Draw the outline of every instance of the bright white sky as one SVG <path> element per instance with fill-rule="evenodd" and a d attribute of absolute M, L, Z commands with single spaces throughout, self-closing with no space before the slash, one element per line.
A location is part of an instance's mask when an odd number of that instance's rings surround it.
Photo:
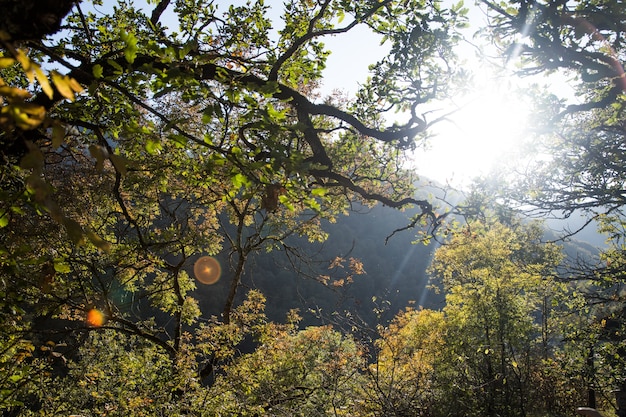
<path fill-rule="evenodd" d="M 512 93 L 524 82 L 513 77 L 496 79 L 494 74 L 474 57 L 473 47 L 461 44 L 461 53 L 468 62 L 469 70 L 477 72 L 470 90 L 474 92 L 466 97 L 460 97 L 453 103 L 442 105 L 442 114 L 457 110 L 453 115 L 432 128 L 433 135 L 426 147 L 418 150 L 413 157 L 415 169 L 420 176 L 456 186 L 467 185 L 473 177 L 486 174 L 497 164 L 506 164 L 522 136 L 528 114 L 526 103 Z M 324 79 L 324 91 L 330 91 L 335 88 L 353 93 L 368 76 L 367 66 L 385 54 L 386 48 L 380 46 L 377 38 L 366 30 L 358 28 L 352 32 L 324 41 L 332 53 L 329 57 Z M 478 23 L 473 21 L 470 33 L 477 29 Z M 474 20 L 481 19 L 479 12 L 473 15 Z"/>
<path fill-rule="evenodd" d="M 529 115 L 528 102 L 514 93 L 523 82 L 512 77 L 508 79 L 495 78 L 494 73 L 487 72 L 478 75 L 472 87 L 473 92 L 469 96 L 459 98 L 449 110 L 459 109 L 447 119 L 433 127 L 434 137 L 430 139 L 429 146 L 424 150 L 415 154 L 415 166 L 419 173 L 440 182 L 449 182 L 453 185 L 467 185 L 473 177 L 485 175 L 498 165 L 506 165 L 512 163 L 517 146 L 523 138 Z"/>
<path fill-rule="evenodd" d="M 473 84 L 469 88 L 472 94 L 455 99 L 453 103 L 442 104 L 442 114 L 457 110 L 454 114 L 431 128 L 432 137 L 424 148 L 418 149 L 413 157 L 415 168 L 420 177 L 461 187 L 469 184 L 474 177 L 486 175 L 497 166 L 512 164 L 518 145 L 523 139 L 529 113 L 529 101 L 514 92 L 530 84 L 530 80 L 517 78 L 512 67 L 497 74 L 476 56 L 475 47 L 466 42 L 460 45 L 457 52 L 467 63 L 467 70 L 475 73 Z M 336 88 L 350 93 L 356 91 L 358 84 L 364 82 L 368 75 L 367 65 L 375 62 L 385 54 L 387 47 L 379 45 L 379 40 L 365 29 L 356 27 L 353 31 L 325 41 L 326 46 L 332 51 L 325 72 L 323 88 L 326 92 Z M 470 9 L 470 27 L 467 34 L 468 39 L 482 25 L 486 24 L 485 15 L 475 6 L 466 4 Z M 558 81 L 560 91 L 567 87 L 564 79 Z"/>

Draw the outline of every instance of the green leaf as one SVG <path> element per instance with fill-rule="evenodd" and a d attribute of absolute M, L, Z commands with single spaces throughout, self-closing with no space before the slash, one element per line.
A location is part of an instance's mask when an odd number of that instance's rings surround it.
<path fill-rule="evenodd" d="M 132 64 L 136 58 L 138 50 L 137 43 L 138 41 L 134 34 L 126 32 L 121 32 L 121 38 L 126 44 L 124 51 L 124 55 L 127 62 Z"/>
<path fill-rule="evenodd" d="M 337 23 L 341 23 L 344 19 L 345 18 L 345 14 L 343 10 L 339 10 L 337 13 Z"/>
<path fill-rule="evenodd" d="M 315 188 L 311 190 L 311 194 L 314 196 L 318 196 L 321 197 L 327 194 L 328 190 L 325 188 L 318 187 L 320 188 Z"/>
<path fill-rule="evenodd" d="M 281 110 L 276 110 L 272 105 L 268 103 L 267 107 L 267 111 L 268 115 L 273 122 L 281 122 L 285 120 L 286 118 L 286 110 L 280 111 Z"/>
<path fill-rule="evenodd" d="M 71 270 L 70 265 L 66 263 L 63 259 L 58 258 L 54 260 L 54 270 L 58 273 L 69 273 Z"/>
<path fill-rule="evenodd" d="M 294 206 L 291 202 L 288 196 L 284 195 L 280 195 L 279 198 L 280 203 L 285 206 L 288 210 L 293 211 L 295 211 L 295 207 Z"/>
<path fill-rule="evenodd" d="M 92 68 L 92 72 L 95 78 L 98 79 L 103 77 L 103 69 L 102 65 L 98 64 L 97 64 Z"/>
<path fill-rule="evenodd" d="M 0 215 L 0 228 L 6 227 L 7 226 L 9 222 L 9 218 L 7 214 L 8 213 L 4 213 L 1 217 Z"/>
<path fill-rule="evenodd" d="M 237 173 L 232 179 L 232 183 L 234 188 L 241 188 L 248 183 L 248 180 L 245 175 L 241 174 L 242 173 Z"/>
<path fill-rule="evenodd" d="M 116 70 L 116 74 L 120 74 L 123 73 L 123 68 L 115 61 L 111 59 L 107 60 L 108 61 L 106 62 Z"/>
<path fill-rule="evenodd" d="M 257 107 L 258 105 L 258 103 L 253 97 L 249 96 L 244 96 L 244 100 L 246 103 L 247 104 L 252 107 Z"/>
<path fill-rule="evenodd" d="M 146 144 L 145 147 L 148 153 L 152 155 L 158 154 L 162 148 L 162 147 L 161 143 L 157 140 L 151 140 L 149 139 Z"/>
<path fill-rule="evenodd" d="M 24 379 L 23 375 L 16 374 L 9 376 L 9 381 L 13 383 L 15 383 L 23 379 Z"/>
<path fill-rule="evenodd" d="M 184 136 L 179 134 L 176 134 L 168 136 L 169 139 L 171 139 L 175 146 L 180 149 L 186 148 L 188 144 L 188 138 Z"/>
<path fill-rule="evenodd" d="M 321 209 L 321 205 L 315 199 L 311 198 L 306 200 L 306 203 L 308 207 L 316 211 L 320 211 Z"/>
<path fill-rule="evenodd" d="M 271 98 L 276 93 L 280 90 L 279 84 L 277 82 L 273 81 L 267 81 L 267 82 L 259 87 L 259 91 L 267 98 Z"/>

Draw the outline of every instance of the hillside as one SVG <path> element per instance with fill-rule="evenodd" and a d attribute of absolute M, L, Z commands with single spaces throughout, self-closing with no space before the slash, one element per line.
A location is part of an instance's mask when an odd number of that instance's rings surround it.
<path fill-rule="evenodd" d="M 394 230 L 407 224 L 412 212 L 403 212 L 379 205 L 371 209 L 363 209 L 341 217 L 333 224 L 326 222 L 323 227 L 329 234 L 328 240 L 322 245 L 309 243 L 304 239 L 290 239 L 287 243 L 291 246 L 300 248 L 303 255 L 297 264 L 292 264 L 286 253 L 281 251 L 257 254 L 251 259 L 242 283 L 244 288 L 259 288 L 268 298 L 268 314 L 271 319 L 282 320 L 290 309 L 297 308 L 304 317 L 304 324 L 311 324 L 330 319 L 333 311 L 349 311 L 371 324 L 377 321 L 375 309 L 386 310 L 381 318 L 387 320 L 409 305 L 439 306 L 442 300 L 427 289 L 428 280 L 426 270 L 434 249 L 435 245 L 412 244 L 416 234 L 411 231 L 397 233 L 385 245 L 385 239 Z M 221 311 L 228 287 L 228 279 L 223 279 L 212 287 L 199 284 L 196 292 L 203 315 L 218 315 Z M 348 275 L 347 266 L 350 257 L 362 262 L 365 273 L 353 277 L 354 282 L 341 285 L 332 285 Z M 338 257 L 346 258 L 343 266 L 331 268 L 331 263 Z M 322 274 L 331 277 L 326 286 L 317 278 Z M 227 265 L 227 258 L 221 257 L 221 265 Z M 227 276 L 229 272 L 226 266 L 223 273 Z M 240 291 L 241 298 L 246 291 Z"/>

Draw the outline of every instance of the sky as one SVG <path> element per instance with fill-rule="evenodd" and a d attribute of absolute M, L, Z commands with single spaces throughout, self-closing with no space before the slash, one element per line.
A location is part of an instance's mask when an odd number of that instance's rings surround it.
<path fill-rule="evenodd" d="M 433 126 L 430 132 L 433 136 L 411 156 L 412 166 L 421 177 L 457 187 L 468 186 L 474 177 L 484 176 L 497 167 L 509 165 L 515 160 L 519 144 L 523 141 L 530 114 L 530 101 L 515 92 L 527 88 L 531 82 L 549 82 L 554 84 L 554 80 L 522 79 L 516 76 L 514 67 L 500 68 L 496 76 L 495 66 L 492 70 L 476 56 L 476 47 L 468 42 L 462 42 L 456 52 L 465 60 L 465 69 L 475 73 L 473 83 L 469 86 L 470 94 L 455 98 L 452 103 L 441 104 L 444 113 L 455 111 L 450 117 Z M 353 94 L 368 77 L 368 65 L 377 61 L 386 53 L 387 47 L 380 45 L 379 38 L 362 28 L 357 27 L 352 31 L 334 38 L 324 41 L 331 52 L 324 75 L 323 88 L 329 92 L 336 88 Z M 470 26 L 466 35 L 469 39 L 480 25 L 486 23 L 486 18 L 480 9 L 472 5 L 466 5 L 470 10 Z M 559 90 L 568 89 L 565 80 L 559 80 Z"/>
<path fill-rule="evenodd" d="M 493 167 L 510 161 L 515 151 L 515 146 L 521 139 L 528 116 L 528 103 L 511 92 L 523 86 L 524 81 L 513 76 L 513 69 L 508 70 L 510 77 L 497 76 L 475 57 L 474 47 L 466 43 L 462 43 L 458 52 L 467 62 L 466 69 L 476 72 L 470 95 L 456 98 L 453 103 L 442 104 L 443 112 L 456 111 L 449 117 L 431 128 L 432 137 L 412 155 L 412 165 L 421 177 L 461 187 L 468 185 L 473 177 L 488 174 Z M 328 89 L 337 88 L 351 92 L 356 91 L 358 84 L 366 80 L 368 74 L 367 66 L 385 54 L 387 48 L 379 46 L 378 38 L 362 29 L 325 42 L 331 51 L 324 77 L 324 87 Z M 474 10 L 468 36 L 475 30 L 482 17 L 479 11 Z"/>

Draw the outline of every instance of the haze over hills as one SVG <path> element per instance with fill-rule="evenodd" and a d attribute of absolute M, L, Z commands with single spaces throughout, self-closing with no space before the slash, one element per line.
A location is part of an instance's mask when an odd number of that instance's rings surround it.
<path fill-rule="evenodd" d="M 303 318 L 303 326 L 318 324 L 333 320 L 333 312 L 348 313 L 371 326 L 381 322 L 386 323 L 398 312 L 410 306 L 437 309 L 443 307 L 444 297 L 429 287 L 430 281 L 427 270 L 437 245 L 435 241 L 428 245 L 414 243 L 416 230 L 408 230 L 395 234 L 385 243 L 386 239 L 394 230 L 406 226 L 415 212 L 410 210 L 404 212 L 380 205 L 371 208 L 361 207 L 346 216 L 339 216 L 336 223 L 325 222 L 323 226 L 330 236 L 324 244 L 311 244 L 304 238 L 289 238 L 287 244 L 301 250 L 301 257 L 295 261 L 282 251 L 257 253 L 249 259 L 237 302 L 243 299 L 248 288 L 258 288 L 267 298 L 267 312 L 270 319 L 282 322 L 290 309 L 298 309 Z M 604 246 L 604 237 L 595 231 L 594 225 L 590 225 L 574 236 L 561 243 L 567 259 L 588 258 L 597 256 L 598 248 Z M 224 279 L 211 286 L 199 284 L 196 293 L 204 316 L 220 315 L 228 291 L 229 279 Z M 546 221 L 546 240 L 557 240 L 564 230 L 577 230 L 584 220 L 582 216 L 572 216 L 567 222 L 554 220 Z M 351 283 L 344 279 L 349 273 L 348 263 L 351 257 L 362 262 L 365 274 L 354 275 Z M 229 275 L 227 258 L 221 258 L 225 278 Z M 337 257 L 344 258 L 342 266 L 330 266 Z M 325 275 L 329 277 L 327 285 L 322 283 L 320 277 Z M 333 285 L 343 279 L 343 285 Z"/>
<path fill-rule="evenodd" d="M 297 307 L 304 319 L 304 325 L 330 321 L 332 311 L 348 311 L 370 324 L 378 321 L 376 309 L 385 310 L 379 319 L 386 321 L 399 311 L 410 305 L 430 307 L 439 307 L 443 299 L 429 291 L 426 271 L 436 245 L 411 244 L 415 237 L 414 231 L 407 231 L 396 234 L 385 245 L 385 239 L 396 229 L 406 225 L 412 213 L 378 205 L 346 216 L 340 216 L 335 224 L 325 223 L 324 228 L 330 235 L 324 245 L 308 243 L 306 239 L 289 239 L 288 244 L 301 248 L 302 258 L 297 261 L 296 269 L 283 250 L 257 254 L 251 259 L 242 282 L 243 290 L 238 293 L 241 300 L 248 288 L 259 288 L 267 297 L 267 312 L 270 319 L 282 321 L 289 310 Z M 212 286 L 198 285 L 196 292 L 203 315 L 220 315 L 229 281 L 225 279 Z M 354 275 L 352 284 L 345 279 L 349 272 L 349 258 L 353 258 L 363 263 L 364 274 Z M 344 259 L 342 266 L 331 266 L 338 256 Z M 327 284 L 320 282 L 323 275 L 330 277 Z M 223 274 L 230 273 L 226 267 Z M 223 265 L 228 260 L 221 259 Z"/>

